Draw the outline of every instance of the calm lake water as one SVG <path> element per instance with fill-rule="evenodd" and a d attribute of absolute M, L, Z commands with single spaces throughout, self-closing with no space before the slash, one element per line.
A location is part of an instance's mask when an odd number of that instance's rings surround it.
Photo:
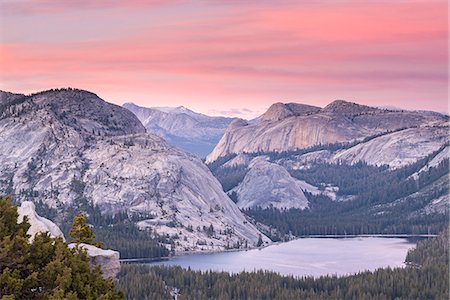
<path fill-rule="evenodd" d="M 415 246 L 415 242 L 402 238 L 356 237 L 354 238 L 304 238 L 259 249 L 244 251 L 204 254 L 197 254 L 174 257 L 167 261 L 148 263 L 150 265 L 161 265 L 180 266 L 185 268 L 189 267 L 194 270 L 204 270 L 225 271 L 233 273 L 244 271 L 252 271 L 262 269 L 277 272 L 283 275 L 303 276 L 308 275 L 317 276 L 330 274 L 343 275 L 356 273 L 360 271 L 373 270 L 382 267 L 403 267 L 408 250 Z"/>

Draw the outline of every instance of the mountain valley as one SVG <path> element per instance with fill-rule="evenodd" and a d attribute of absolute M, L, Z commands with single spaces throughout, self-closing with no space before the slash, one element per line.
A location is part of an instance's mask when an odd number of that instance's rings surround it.
<path fill-rule="evenodd" d="M 39 214 L 52 219 L 67 231 L 66 224 L 78 210 L 87 212 L 89 220 L 100 235 L 111 241 L 109 246 L 118 248 L 127 258 L 165 255 L 190 251 L 222 251 L 228 249 L 243 249 L 269 244 L 273 240 L 281 240 L 307 234 L 414 233 L 437 232 L 442 228 L 448 205 L 448 125 L 448 116 L 429 112 L 390 111 L 338 100 L 323 108 L 293 103 L 272 105 L 266 113 L 250 122 L 239 119 L 213 118 L 197 114 L 184 108 L 145 109 L 131 104 L 124 105 L 127 109 L 106 102 L 90 92 L 74 89 L 47 90 L 30 96 L 2 92 L 0 100 L 0 163 L 1 167 L 0 188 L 2 194 L 11 194 L 16 202 L 33 201 Z M 160 137 L 171 131 L 183 136 L 183 128 L 191 133 L 185 137 L 195 144 L 206 136 L 218 136 L 228 123 L 225 133 L 204 163 L 194 155 L 183 152 Z M 129 249 L 131 244 L 148 250 Z M 210 124 L 201 129 L 199 124 Z"/>

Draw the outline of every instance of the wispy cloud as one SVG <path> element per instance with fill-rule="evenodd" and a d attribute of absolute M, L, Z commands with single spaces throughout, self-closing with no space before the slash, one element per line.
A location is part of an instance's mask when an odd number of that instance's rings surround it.
<path fill-rule="evenodd" d="M 231 109 L 223 110 L 218 110 L 212 109 L 207 112 L 211 115 L 224 116 L 231 117 L 250 118 L 254 117 L 260 114 L 262 112 L 260 111 L 256 111 L 251 109 L 245 108 L 229 108 Z"/>
<path fill-rule="evenodd" d="M 187 105 L 208 112 L 213 104 L 216 111 L 238 116 L 252 113 L 237 108 L 247 107 L 258 111 L 281 99 L 306 102 L 323 105 L 335 98 L 348 98 L 369 104 L 392 102 L 399 106 L 409 105 L 413 107 L 446 110 L 448 69 L 447 16 L 446 1 L 312 1 L 305 4 L 298 1 L 264 1 L 256 4 L 252 1 L 105 1 L 66 1 L 8 0 L 2 2 L 3 14 L 0 38 L 3 42 L 0 47 L 1 89 L 27 92 L 58 86 L 77 86 L 91 89 L 120 103 L 126 95 L 128 100 L 143 103 L 151 101 L 164 105 Z"/>

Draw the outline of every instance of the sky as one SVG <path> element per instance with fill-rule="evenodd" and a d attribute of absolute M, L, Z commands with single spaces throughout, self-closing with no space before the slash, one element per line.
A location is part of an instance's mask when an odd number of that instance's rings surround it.
<path fill-rule="evenodd" d="M 184 1 L 180 0 L 95 0 L 0 0 L 0 90 L 27 94 L 52 88 L 71 87 L 89 90 L 106 100 L 118 104 L 132 102 L 144 106 L 185 106 L 201 113 L 252 118 L 262 113 L 274 102 L 293 102 L 324 106 L 337 98 L 368 105 L 430 110 L 448 112 L 448 3 L 443 0 L 335 0 L 321 1 L 279 0 L 275 1 L 225 0 Z"/>

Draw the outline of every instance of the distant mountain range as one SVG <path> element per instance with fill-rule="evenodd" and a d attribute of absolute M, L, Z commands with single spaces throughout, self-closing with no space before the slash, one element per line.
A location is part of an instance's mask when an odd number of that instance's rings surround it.
<path fill-rule="evenodd" d="M 178 107 L 155 107 L 149 108 L 138 106 L 132 103 L 126 103 L 122 106 L 134 113 L 146 128 L 148 132 L 159 135 L 171 144 L 179 148 L 203 158 L 212 151 L 224 133 L 226 128 L 235 119 L 233 118 L 208 116 L 203 114 L 197 113 L 182 106 Z"/>

